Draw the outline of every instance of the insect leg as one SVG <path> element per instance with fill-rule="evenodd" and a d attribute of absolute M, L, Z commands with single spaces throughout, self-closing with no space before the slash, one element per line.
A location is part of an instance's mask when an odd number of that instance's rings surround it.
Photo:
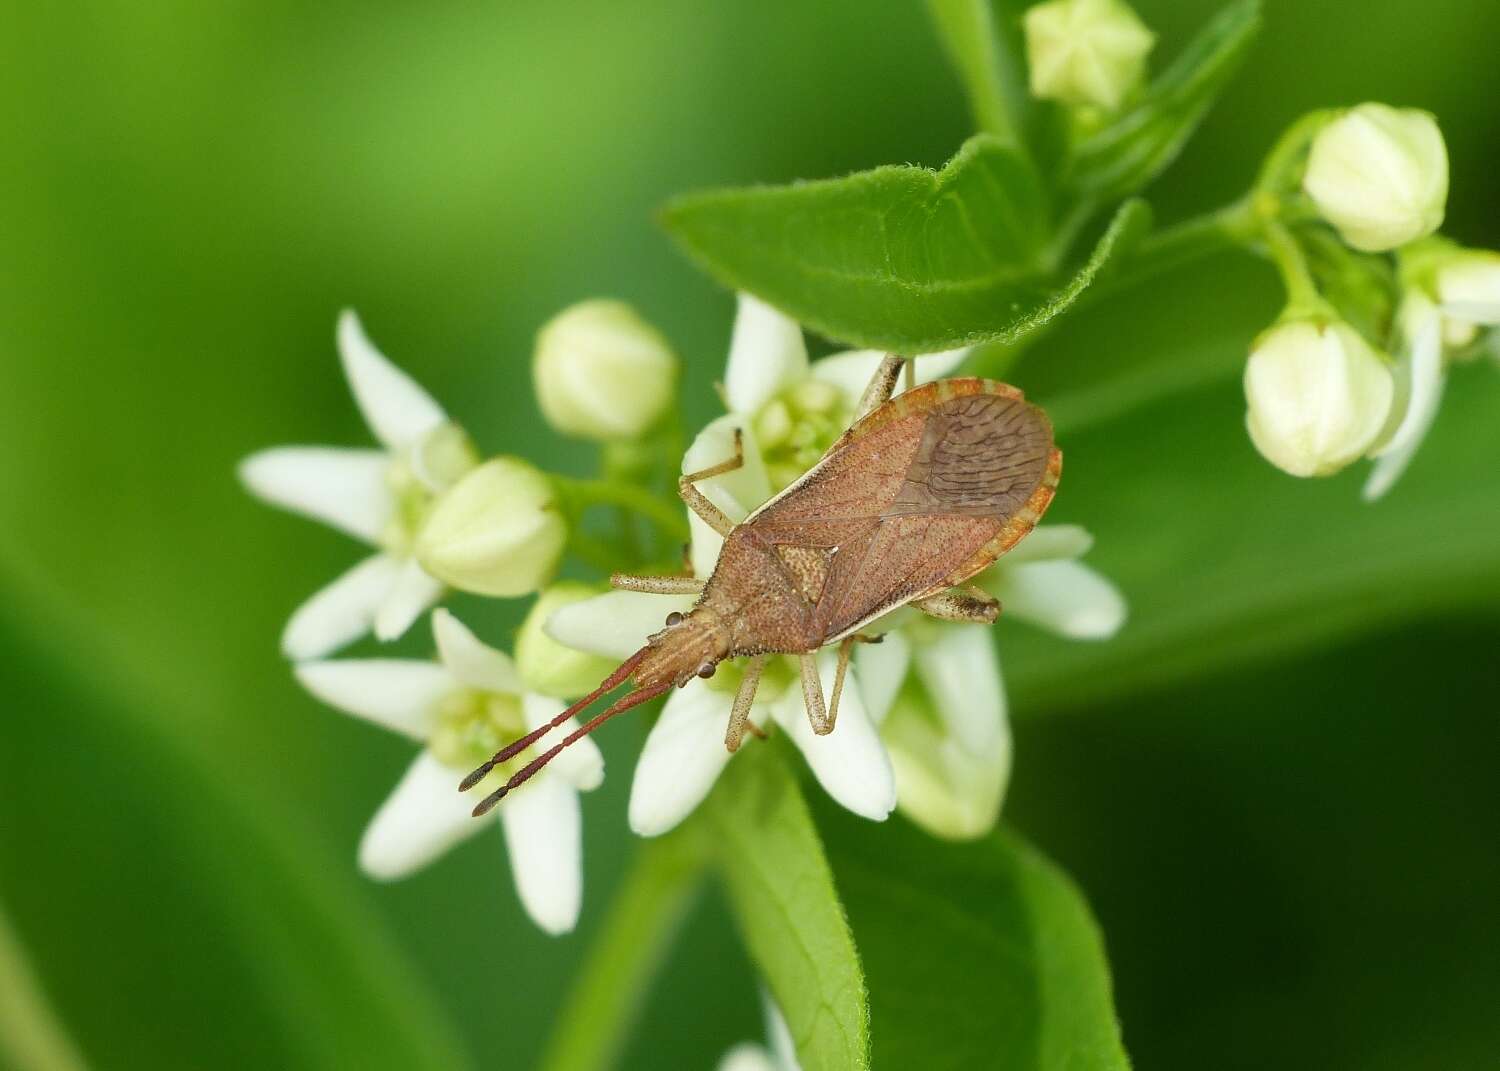
<path fill-rule="evenodd" d="M 887 354 L 883 359 L 861 397 L 857 407 L 854 419 L 858 420 L 889 400 L 892 396 L 903 366 L 908 365 L 906 359 L 894 354 Z"/>
<path fill-rule="evenodd" d="M 691 509 L 721 536 L 728 536 L 735 524 L 694 485 L 698 481 L 736 470 L 744 464 L 742 437 L 740 429 L 736 428 L 734 433 L 735 453 L 733 457 L 725 461 L 698 471 L 682 475 L 679 480 L 679 494 Z"/>
<path fill-rule="evenodd" d="M 810 724 L 814 733 L 821 736 L 830 733 L 834 726 L 826 711 L 815 651 L 800 655 L 800 672 L 806 710 Z"/>
<path fill-rule="evenodd" d="M 1000 614 L 1000 602 L 974 585 L 966 585 L 961 588 L 952 589 L 911 603 L 920 611 L 930 616 L 943 620 L 989 624 L 994 622 Z"/>
<path fill-rule="evenodd" d="M 610 576 L 610 584 L 613 588 L 645 593 L 671 595 L 693 595 L 700 594 L 704 587 L 704 581 L 690 576 L 640 576 L 617 573 Z"/>
<path fill-rule="evenodd" d="M 908 391 L 912 390 L 916 386 L 915 373 L 915 360 L 909 359 L 904 362 L 904 381 L 903 390 Z"/>
<path fill-rule="evenodd" d="M 766 655 L 758 655 L 751 658 L 745 668 L 745 672 L 734 700 L 726 732 L 725 745 L 728 751 L 732 753 L 738 750 L 746 733 L 750 729 L 749 714 L 766 660 Z"/>

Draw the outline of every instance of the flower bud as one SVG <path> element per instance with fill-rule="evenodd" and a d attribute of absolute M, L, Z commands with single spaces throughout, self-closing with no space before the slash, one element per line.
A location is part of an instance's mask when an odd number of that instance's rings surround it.
<path fill-rule="evenodd" d="M 418 561 L 429 574 L 459 589 L 492 596 L 517 596 L 539 589 L 550 575 L 565 545 L 567 528 L 555 506 L 553 486 L 543 473 L 516 457 L 498 457 L 471 471 L 437 500 L 418 533 L 415 551 Z"/>
<path fill-rule="evenodd" d="M 1333 474 L 1365 453 L 1383 428 L 1392 402 L 1393 379 L 1387 363 L 1347 323 L 1302 320 L 1284 322 L 1269 329 L 1255 341 L 1243 378 L 1248 407 L 1247 426 L 1254 445 L 1267 460 L 1291 475 L 1303 477 Z"/>
<path fill-rule="evenodd" d="M 1435 232 L 1443 219 L 1448 188 L 1448 162 L 1443 138 L 1433 115 L 1416 109 L 1395 109 L 1379 103 L 1366 103 L 1349 110 L 1323 127 L 1313 140 L 1302 185 L 1324 218 L 1336 228 L 1345 242 L 1356 249 L 1371 252 L 1387 251 Z"/>
<path fill-rule="evenodd" d="M 1029 9 L 1023 17 L 1032 94 L 1039 98 L 1057 100 L 1066 104 L 1115 110 L 1142 78 L 1146 59 L 1155 39 L 1131 8 L 1119 0 L 1048 0 Z"/>
<path fill-rule="evenodd" d="M 533 376 L 540 406 L 550 425 L 567 435 L 606 441 L 640 437 L 663 413 L 671 401 L 677 374 L 677 359 L 661 334 L 640 318 L 630 306 L 620 301 L 599 299 L 580 302 L 556 315 L 539 332 L 533 359 Z"/>
<path fill-rule="evenodd" d="M 1444 342 L 1453 347 L 1466 346 L 1474 340 L 1480 323 L 1493 324 L 1500 320 L 1500 253 L 1477 250 L 1460 250 L 1443 259 L 1437 269 L 1434 284 L 1437 298 L 1444 312 Z"/>
<path fill-rule="evenodd" d="M 517 667 L 527 688 L 544 695 L 562 699 L 576 698 L 590 691 L 616 667 L 615 661 L 580 651 L 557 642 L 543 630 L 545 625 L 554 612 L 564 606 L 597 596 L 599 592 L 588 584 L 576 581 L 562 581 L 547 588 L 533 605 L 521 627 L 514 650 Z"/>

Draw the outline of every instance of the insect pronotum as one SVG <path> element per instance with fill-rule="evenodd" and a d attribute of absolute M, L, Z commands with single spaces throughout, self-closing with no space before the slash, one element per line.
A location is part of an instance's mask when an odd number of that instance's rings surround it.
<path fill-rule="evenodd" d="M 733 752 L 751 727 L 748 716 L 765 660 L 772 654 L 798 655 L 807 713 L 815 734 L 832 733 L 853 643 L 877 641 L 860 630 L 891 610 L 907 604 L 937 618 L 990 623 L 999 615 L 999 603 L 967 582 L 1029 533 L 1052 500 L 1062 464 L 1047 416 L 1010 385 L 978 378 L 942 379 L 891 397 L 907 361 L 888 354 L 865 391 L 852 424 L 814 467 L 736 526 L 696 488 L 697 481 L 734 470 L 744 462 L 737 433 L 734 457 L 680 479 L 679 492 L 689 507 L 725 538 L 715 568 L 706 582 L 687 577 L 614 576 L 613 585 L 634 591 L 700 595 L 689 613 L 671 613 L 663 627 L 590 693 L 545 725 L 510 744 L 463 780 L 464 791 L 628 679 L 634 689 L 519 770 L 473 809 L 481 816 L 566 747 L 615 716 L 699 675 L 707 678 L 725 658 L 749 657 L 727 726 L 726 745 Z M 836 642 L 839 654 L 831 697 L 825 705 L 815 652 Z"/>

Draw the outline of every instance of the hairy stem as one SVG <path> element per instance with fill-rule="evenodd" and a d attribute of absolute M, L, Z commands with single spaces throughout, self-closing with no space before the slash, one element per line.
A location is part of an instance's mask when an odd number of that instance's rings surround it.
<path fill-rule="evenodd" d="M 1 1062 L 23 1071 L 72 1071 L 86 1067 L 82 1057 L 48 1003 L 39 982 L 27 961 L 23 948 L 6 915 L 0 910 L 0 1052 Z"/>
<path fill-rule="evenodd" d="M 555 1021 L 552 1037 L 540 1066 L 545 1071 L 600 1071 L 615 1064 L 658 970 L 704 872 L 705 860 L 692 840 L 690 830 L 642 842 L 631 869 L 621 882 L 602 928 L 567 1001 Z"/>
<path fill-rule="evenodd" d="M 1005 54 L 988 0 L 928 0 L 929 14 L 964 86 L 975 122 L 979 130 L 1025 151 L 1016 129 L 1016 117 L 1011 113 L 1014 73 L 1009 57 Z"/>

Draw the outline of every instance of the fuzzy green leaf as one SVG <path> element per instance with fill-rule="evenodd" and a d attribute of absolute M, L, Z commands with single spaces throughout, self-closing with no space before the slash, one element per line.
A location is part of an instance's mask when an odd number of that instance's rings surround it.
<path fill-rule="evenodd" d="M 869 1011 L 861 966 L 821 843 L 798 785 L 771 747 L 751 746 L 729 766 L 707 805 L 704 818 L 711 827 L 723 879 L 751 957 L 787 1019 L 803 1071 L 860 1071 L 869 1067 Z"/>
<path fill-rule="evenodd" d="M 1241 63 L 1261 27 L 1260 0 L 1240 0 L 1221 11 L 1162 74 L 1154 80 L 1142 100 L 1105 129 L 1078 144 L 1063 180 L 1069 191 L 1086 202 L 1103 203 L 1137 192 L 1172 162 Z"/>
<path fill-rule="evenodd" d="M 1066 309 L 1125 240 L 1139 235 L 1148 219 L 1143 205 L 1123 209 L 1086 264 L 1062 278 L 1045 271 L 1048 210 L 1033 168 L 1013 149 L 983 134 L 970 140 L 940 172 L 912 166 L 885 167 L 840 178 L 785 186 L 711 191 L 677 199 L 664 210 L 664 225 L 696 261 L 727 286 L 756 294 L 826 336 L 860 346 L 915 354 L 986 341 L 1015 341 Z"/>
<path fill-rule="evenodd" d="M 1112 1004 L 1110 979 L 1098 929 L 1077 889 L 1058 868 L 1010 832 L 998 831 L 978 842 L 958 844 L 937 841 L 897 818 L 881 827 L 852 817 L 827 802 L 815 804 L 835 875 L 859 941 L 868 976 L 873 1024 L 873 1063 L 880 1067 L 951 1071 L 1122 1071 L 1128 1066 Z"/>

